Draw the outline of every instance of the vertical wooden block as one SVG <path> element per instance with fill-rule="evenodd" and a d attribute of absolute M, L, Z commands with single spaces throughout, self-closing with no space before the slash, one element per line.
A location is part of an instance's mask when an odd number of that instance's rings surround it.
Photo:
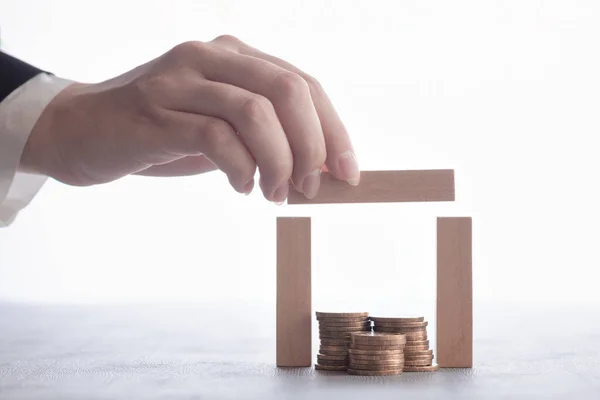
<path fill-rule="evenodd" d="M 276 349 L 276 364 L 280 367 L 308 367 L 312 365 L 311 324 L 312 320 L 311 309 L 311 219 L 303 217 L 277 217 L 277 272 Z"/>
<path fill-rule="evenodd" d="M 472 289 L 472 219 L 468 217 L 438 217 L 437 223 L 437 362 L 440 367 L 447 368 L 469 368 L 473 366 L 473 312 Z"/>

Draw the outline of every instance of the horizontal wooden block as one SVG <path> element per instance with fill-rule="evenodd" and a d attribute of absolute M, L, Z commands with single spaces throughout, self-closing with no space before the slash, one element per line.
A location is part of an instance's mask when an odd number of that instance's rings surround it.
<path fill-rule="evenodd" d="M 277 251 L 276 304 L 276 363 L 278 367 L 308 367 L 312 365 L 312 351 L 311 280 L 311 219 L 304 217 L 277 217 Z"/>
<path fill-rule="evenodd" d="M 437 362 L 440 367 L 447 368 L 469 368 L 473 366 L 473 310 L 472 287 L 472 219 L 468 217 L 438 217 L 437 222 L 437 327 Z"/>
<path fill-rule="evenodd" d="M 343 203 L 373 203 L 396 202 L 428 202 L 451 201 L 455 200 L 454 170 L 400 170 L 398 171 L 362 171 L 359 186 L 353 186 L 344 181 L 337 180 L 328 172 L 322 173 L 320 189 L 316 197 L 310 200 L 295 190 L 291 190 L 287 200 L 287 204 L 320 204 Z"/>

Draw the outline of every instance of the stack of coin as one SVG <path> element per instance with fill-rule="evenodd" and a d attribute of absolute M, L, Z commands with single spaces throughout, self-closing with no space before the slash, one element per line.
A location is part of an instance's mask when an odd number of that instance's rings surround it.
<path fill-rule="evenodd" d="M 317 364 L 315 364 L 315 369 L 333 371 L 346 371 L 348 367 L 348 346 L 350 342 L 350 335 L 355 332 L 371 332 L 371 323 L 367 312 L 336 313 L 330 312 L 316 312 L 316 317 L 319 324 L 319 335 L 320 343 L 319 352 L 317 355 Z"/>
<path fill-rule="evenodd" d="M 438 366 L 433 364 L 434 353 L 429 347 L 429 342 L 426 329 L 428 322 L 422 317 L 371 317 L 374 331 L 379 333 L 396 334 L 404 336 L 406 340 L 406 344 L 404 348 L 404 372 L 428 372 L 437 370 Z"/>
<path fill-rule="evenodd" d="M 349 364 L 348 373 L 352 375 L 375 376 L 381 376 L 398 375 L 402 374 L 405 360 L 403 351 L 405 346 L 406 340 L 403 335 L 390 334 L 371 332 L 352 333 L 349 351 Z"/>

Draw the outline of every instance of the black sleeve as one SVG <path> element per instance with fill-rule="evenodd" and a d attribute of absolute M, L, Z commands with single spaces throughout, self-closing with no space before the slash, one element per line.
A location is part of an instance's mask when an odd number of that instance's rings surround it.
<path fill-rule="evenodd" d="M 0 51 L 0 102 L 6 98 L 9 94 L 29 80 L 43 71 L 16 58 Z"/>

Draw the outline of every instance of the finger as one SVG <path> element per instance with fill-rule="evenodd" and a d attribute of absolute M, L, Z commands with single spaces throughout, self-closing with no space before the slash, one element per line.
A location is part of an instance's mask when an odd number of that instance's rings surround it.
<path fill-rule="evenodd" d="M 320 170 L 326 159 L 326 148 L 320 121 L 313 103 L 308 85 L 304 79 L 295 73 L 264 60 L 230 51 L 217 47 L 218 51 L 213 51 L 209 57 L 205 57 L 198 61 L 199 67 L 206 78 L 210 80 L 220 82 L 239 87 L 267 98 L 272 104 L 285 133 L 293 155 L 293 165 L 292 180 L 297 189 L 310 198 L 314 197 L 318 190 L 320 182 Z"/>
<path fill-rule="evenodd" d="M 317 80 L 286 61 L 265 53 L 246 44 L 234 37 L 225 35 L 217 38 L 213 42 L 235 52 L 265 60 L 297 74 L 307 82 L 322 128 L 325 140 L 327 157 L 326 164 L 332 175 L 338 179 L 347 181 L 353 185 L 358 185 L 360 178 L 360 171 L 354 149 L 349 134 L 327 94 Z"/>
<path fill-rule="evenodd" d="M 167 152 L 178 154 L 193 153 L 201 153 L 220 170 L 226 174 L 232 187 L 238 192 L 249 194 L 254 184 L 254 177 L 256 170 L 256 165 L 252 156 L 231 125 L 220 119 L 208 116 L 193 114 L 179 111 L 165 110 L 165 120 L 169 121 L 174 133 L 168 136 L 164 145 Z M 204 167 L 207 165 L 203 160 Z"/>
<path fill-rule="evenodd" d="M 188 176 L 200 174 L 216 170 L 219 168 L 204 155 L 199 156 L 189 156 L 164 164 L 158 165 L 154 165 L 144 170 L 138 172 L 134 175 L 152 176 L 157 177 L 165 177 Z"/>
<path fill-rule="evenodd" d="M 288 141 L 271 103 L 264 97 L 250 92 L 236 86 L 190 77 L 186 82 L 185 86 L 177 89 L 177 96 L 170 99 L 170 106 L 172 110 L 209 116 L 228 122 L 234 132 L 238 133 L 238 137 L 248 150 L 259 169 L 261 177 L 261 188 L 268 201 L 281 202 L 286 199 L 289 191 L 289 182 L 293 169 L 293 158 Z M 213 161 L 211 154 L 204 153 Z"/>

